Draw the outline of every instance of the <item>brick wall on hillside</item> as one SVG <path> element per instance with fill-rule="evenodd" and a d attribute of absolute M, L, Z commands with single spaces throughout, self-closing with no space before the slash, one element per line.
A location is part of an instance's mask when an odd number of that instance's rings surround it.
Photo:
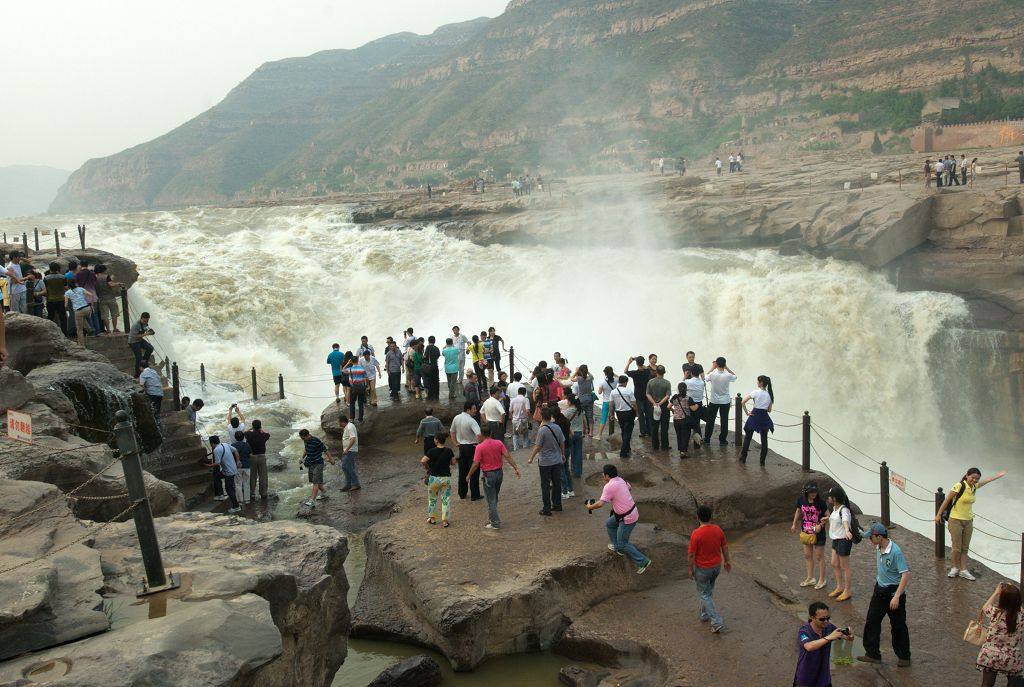
<path fill-rule="evenodd" d="M 1024 145 L 1024 120 L 1001 120 L 990 122 L 941 126 L 929 125 L 917 127 L 911 139 L 911 146 L 914 151 L 924 153 L 1003 146 Z"/>

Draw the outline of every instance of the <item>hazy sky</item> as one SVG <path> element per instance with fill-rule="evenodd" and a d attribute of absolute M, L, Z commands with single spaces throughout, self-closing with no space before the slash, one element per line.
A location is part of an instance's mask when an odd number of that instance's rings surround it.
<path fill-rule="evenodd" d="M 354 48 L 384 35 L 404 31 L 425 34 L 444 24 L 500 14 L 508 0 L 361 0 L 175 0 L 167 3 L 148 0 L 0 0 L 0 166 L 15 164 L 48 165 L 73 170 L 89 158 L 109 155 L 162 134 L 219 102 L 225 94 L 263 62 L 335 48 Z"/>

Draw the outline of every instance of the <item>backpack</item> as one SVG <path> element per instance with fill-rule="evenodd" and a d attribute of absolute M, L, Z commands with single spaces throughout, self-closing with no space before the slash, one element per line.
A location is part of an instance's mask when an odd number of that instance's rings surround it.
<path fill-rule="evenodd" d="M 967 487 L 965 481 L 961 480 L 960 485 L 960 490 L 955 493 L 954 497 L 947 508 L 942 511 L 942 520 L 948 522 L 953 508 L 963 494 Z"/>
<path fill-rule="evenodd" d="M 855 545 L 863 541 L 863 536 L 860 525 L 854 512 L 850 508 L 851 518 L 850 526 L 852 537 L 852 541 Z"/>

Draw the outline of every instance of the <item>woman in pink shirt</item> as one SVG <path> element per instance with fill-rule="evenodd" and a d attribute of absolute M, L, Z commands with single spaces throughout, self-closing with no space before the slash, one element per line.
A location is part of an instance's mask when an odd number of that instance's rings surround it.
<path fill-rule="evenodd" d="M 621 556 L 628 555 L 638 567 L 637 574 L 643 574 L 651 564 L 651 560 L 630 543 L 629 538 L 639 519 L 638 510 L 630 492 L 630 486 L 626 481 L 619 477 L 616 466 L 607 463 L 603 469 L 605 484 L 600 499 L 595 502 L 586 504 L 586 508 L 591 511 L 602 507 L 606 502 L 611 505 L 612 513 L 606 522 L 606 526 L 610 542 L 608 549 Z"/>

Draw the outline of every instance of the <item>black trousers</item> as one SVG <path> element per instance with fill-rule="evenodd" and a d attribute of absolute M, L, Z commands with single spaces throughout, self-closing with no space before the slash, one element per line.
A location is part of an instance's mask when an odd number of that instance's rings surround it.
<path fill-rule="evenodd" d="M 765 464 L 768 448 L 768 431 L 760 431 L 760 455 L 759 460 L 761 465 Z M 747 458 L 749 448 L 753 434 L 753 430 L 745 430 L 745 435 L 740 460 L 745 463 Z"/>
<path fill-rule="evenodd" d="M 906 594 L 901 595 L 898 609 L 893 610 L 888 606 L 898 586 L 881 586 L 876 583 L 868 609 L 863 632 L 863 646 L 867 655 L 879 659 L 881 658 L 880 648 L 881 626 L 882 619 L 888 614 L 890 622 L 893 649 L 898 658 L 910 660 L 911 656 L 909 633 L 906 622 Z"/>
<path fill-rule="evenodd" d="M 539 470 L 541 486 L 543 510 L 546 513 L 550 513 L 552 509 L 557 510 L 562 510 L 561 497 L 561 478 L 563 469 L 561 464 L 547 466 L 539 465 Z"/>
<path fill-rule="evenodd" d="M 461 499 L 465 499 L 468 492 L 474 500 L 481 497 L 480 484 L 480 470 L 476 471 L 467 485 L 466 476 L 472 467 L 476 444 L 459 444 L 458 463 L 458 494 Z"/>
<path fill-rule="evenodd" d="M 622 444 L 620 450 L 620 457 L 627 457 L 631 454 L 630 443 L 635 423 L 635 412 L 631 409 L 626 411 L 616 411 L 615 414 L 620 426 Z"/>
<path fill-rule="evenodd" d="M 689 418 L 684 419 L 674 419 L 673 423 L 676 434 L 678 450 L 683 453 L 687 452 L 690 440 L 692 429 L 692 424 Z"/>
<path fill-rule="evenodd" d="M 941 172 L 937 172 L 935 173 L 936 185 L 938 187 L 942 187 L 943 185 L 942 181 L 943 177 L 943 176 Z"/>
<path fill-rule="evenodd" d="M 432 367 L 424 365 L 421 370 L 427 395 L 427 400 L 439 400 L 439 369 L 435 366 Z"/>
<path fill-rule="evenodd" d="M 716 415 L 719 419 L 720 425 L 719 443 L 723 444 L 727 443 L 728 428 L 731 403 L 720 404 L 710 403 L 708 407 L 713 411 L 708 413 L 710 417 L 705 424 L 705 442 L 710 442 L 714 429 Z"/>
<path fill-rule="evenodd" d="M 655 450 L 669 450 L 669 437 L 668 430 L 671 414 L 670 409 L 666 406 L 662 406 L 660 419 L 655 420 L 652 413 L 651 427 L 652 447 Z"/>
<path fill-rule="evenodd" d="M 350 388 L 349 419 L 356 420 L 356 407 L 358 402 L 358 420 L 362 422 L 364 415 L 364 411 L 367 398 L 367 387 L 365 384 L 361 385 L 356 385 L 352 384 Z"/>
<path fill-rule="evenodd" d="M 137 342 L 133 342 L 128 344 L 132 351 L 135 357 L 135 377 L 138 377 L 142 370 L 148 362 L 154 351 L 153 346 L 143 339 Z"/>
<path fill-rule="evenodd" d="M 161 410 L 163 399 L 162 395 L 159 396 L 147 394 L 147 397 L 151 404 L 154 419 L 158 428 L 161 426 Z"/>
<path fill-rule="evenodd" d="M 435 442 L 435 436 L 423 436 L 423 455 L 427 454 L 429 450 L 436 447 Z"/>
<path fill-rule="evenodd" d="M 388 384 L 390 392 L 390 396 L 393 398 L 399 398 L 401 386 L 401 372 L 394 372 L 388 371 Z"/>
<path fill-rule="evenodd" d="M 637 397 L 637 403 L 639 430 L 640 436 L 648 436 L 651 432 L 651 426 L 653 407 L 651 403 L 645 398 Z"/>
<path fill-rule="evenodd" d="M 968 182 L 968 172 L 967 168 L 961 168 L 961 184 L 966 186 Z"/>
<path fill-rule="evenodd" d="M 64 334 L 67 334 L 68 322 L 67 312 L 62 301 L 56 302 L 51 302 L 47 301 L 46 305 L 47 315 L 48 319 L 58 324 Z"/>

